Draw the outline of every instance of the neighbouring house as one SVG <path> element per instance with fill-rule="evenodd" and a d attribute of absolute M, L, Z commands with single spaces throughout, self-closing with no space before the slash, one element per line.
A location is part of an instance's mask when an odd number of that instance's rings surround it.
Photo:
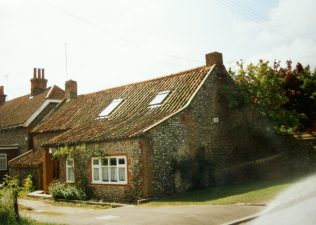
<path fill-rule="evenodd" d="M 35 152 L 33 149 L 33 138 L 30 131 L 46 117 L 61 101 L 64 97 L 64 91 L 57 86 L 47 87 L 47 79 L 45 79 L 44 69 L 40 69 L 34 68 L 33 77 L 31 80 L 31 93 L 8 101 L 6 101 L 6 96 L 4 93 L 4 87 L 0 85 L 0 180 L 10 170 L 10 175 L 20 175 L 21 180 L 23 178 L 22 174 L 35 174 L 35 177 L 40 177 L 38 175 L 41 170 L 43 160 L 42 157 L 42 152 Z M 32 155 L 29 160 L 25 161 L 25 156 L 29 156 Z M 36 184 L 42 184 L 42 180 L 36 180 Z M 17 174 L 16 170 L 20 170 Z"/>
<path fill-rule="evenodd" d="M 68 81 L 65 88 L 66 98 L 48 118 L 32 130 L 35 148 L 44 150 L 43 187 L 46 192 L 50 183 L 55 179 L 75 184 L 78 178 L 76 171 L 83 168 L 88 181 L 87 186 L 92 197 L 116 201 L 128 201 L 173 193 L 177 191 L 183 191 L 193 186 L 191 180 L 185 178 L 190 176 L 190 169 L 181 169 L 176 166 L 182 162 L 189 162 L 200 152 L 204 152 L 201 157 L 216 159 L 221 167 L 229 167 L 229 163 L 234 162 L 225 159 L 243 158 L 251 160 L 247 152 L 241 146 L 250 140 L 246 129 L 242 130 L 243 134 L 236 138 L 233 131 L 247 125 L 248 115 L 241 110 L 233 112 L 228 106 L 227 101 L 222 93 L 223 86 L 233 86 L 233 81 L 225 69 L 221 53 L 214 52 L 206 55 L 206 65 L 155 79 L 130 84 L 84 95 L 77 95 L 77 85 L 75 81 Z M 77 162 L 72 159 L 60 160 L 58 170 L 51 154 L 53 150 L 61 146 L 79 146 L 83 144 L 92 149 L 96 146 L 104 150 L 105 158 L 93 157 L 85 162 Z M 209 183 L 209 171 L 204 171 L 205 183 Z M 51 171 L 59 171 L 58 175 Z"/>

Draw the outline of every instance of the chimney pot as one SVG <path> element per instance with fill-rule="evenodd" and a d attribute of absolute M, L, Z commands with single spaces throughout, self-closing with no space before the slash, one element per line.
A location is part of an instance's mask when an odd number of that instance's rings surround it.
<path fill-rule="evenodd" d="M 223 65 L 223 60 L 222 53 L 216 52 L 211 52 L 213 53 L 209 53 L 205 55 L 206 61 L 206 66 L 212 66 L 216 64 L 217 65 Z"/>
<path fill-rule="evenodd" d="M 42 69 L 38 68 L 38 78 L 41 79 L 42 78 L 41 75 L 41 70 Z"/>
<path fill-rule="evenodd" d="M 44 68 L 43 67 L 42 70 L 42 78 L 45 79 L 44 71 L 45 72 Z"/>
<path fill-rule="evenodd" d="M 77 97 L 77 82 L 72 80 L 69 80 L 65 82 L 65 96 L 68 102 L 69 101 Z"/>
<path fill-rule="evenodd" d="M 36 78 L 37 74 L 37 68 L 34 68 L 33 71 L 33 78 Z"/>
<path fill-rule="evenodd" d="M 6 101 L 6 95 L 4 93 L 4 86 L 0 86 L 0 105 L 3 105 Z"/>

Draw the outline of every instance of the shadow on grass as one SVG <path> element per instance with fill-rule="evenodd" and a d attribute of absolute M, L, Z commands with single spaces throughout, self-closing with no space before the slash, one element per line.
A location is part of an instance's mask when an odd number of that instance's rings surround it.
<path fill-rule="evenodd" d="M 219 199 L 226 198 L 232 196 L 239 195 L 251 192 L 254 192 L 282 185 L 288 185 L 294 183 L 299 178 L 290 178 L 288 179 L 277 180 L 269 181 L 262 181 L 240 184 L 211 187 L 206 189 L 200 190 L 194 190 L 182 193 L 179 193 L 173 196 L 168 197 L 164 197 L 156 200 L 152 203 L 174 203 L 181 202 L 186 203 L 193 202 L 200 203 L 214 201 Z"/>

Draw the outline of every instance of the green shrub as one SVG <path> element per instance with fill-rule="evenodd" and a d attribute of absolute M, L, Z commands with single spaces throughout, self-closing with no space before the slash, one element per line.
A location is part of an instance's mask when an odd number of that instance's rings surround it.
<path fill-rule="evenodd" d="M 190 155 L 182 156 L 179 160 L 175 162 L 175 170 L 180 172 L 182 182 L 189 184 L 191 189 L 202 189 L 211 186 L 215 185 L 215 180 L 214 176 L 212 172 L 216 161 L 218 160 L 214 155 L 210 157 L 205 147 L 204 146 L 200 146 L 194 155 Z"/>
<path fill-rule="evenodd" d="M 87 196 L 85 192 L 81 189 L 76 187 L 76 186 L 60 182 L 61 181 L 54 181 L 49 187 L 49 192 L 52 196 L 54 199 L 58 199 L 77 200 L 83 200 L 87 199 Z"/>
<path fill-rule="evenodd" d="M 23 187 L 26 192 L 30 192 L 34 191 L 34 187 L 32 179 L 32 175 L 28 175 L 27 178 L 24 179 Z"/>
<path fill-rule="evenodd" d="M 14 224 L 16 220 L 16 217 L 13 205 L 13 202 L 12 191 L 8 189 L 3 189 L 0 189 L 0 223 L 4 225 Z"/>
<path fill-rule="evenodd" d="M 11 178 L 11 177 L 7 175 L 6 174 L 4 178 L 3 177 L 4 183 L 0 184 L 0 224 L 3 225 L 11 225 L 15 224 L 19 220 L 19 216 L 17 200 L 17 196 L 20 189 L 19 185 L 18 180 L 17 178 Z"/>

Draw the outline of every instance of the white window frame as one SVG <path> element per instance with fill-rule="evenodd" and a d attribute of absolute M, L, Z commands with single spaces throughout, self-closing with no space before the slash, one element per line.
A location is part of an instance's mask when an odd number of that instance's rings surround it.
<path fill-rule="evenodd" d="M 126 185 L 128 182 L 127 163 L 127 157 L 125 156 L 107 156 L 109 157 L 97 158 L 92 158 L 91 161 L 91 166 L 92 174 L 91 183 L 94 184 L 109 184 Z M 109 181 L 103 181 L 102 178 L 102 168 L 107 168 L 108 180 Z M 119 168 L 124 168 L 125 181 L 120 181 L 119 178 Z M 115 168 L 115 172 L 117 177 L 117 181 L 111 181 L 111 168 Z M 116 165 L 111 167 L 110 163 L 111 158 L 112 159 L 116 159 Z M 124 159 L 124 164 L 119 164 L 119 159 Z M 107 165 L 102 165 L 102 160 L 107 160 Z M 94 160 L 98 160 L 98 165 L 94 165 Z M 95 180 L 95 174 L 99 178 L 98 180 Z M 98 170 L 98 173 L 96 174 L 95 173 L 94 169 Z"/>
<path fill-rule="evenodd" d="M 4 159 L 4 168 L 0 168 L 0 171 L 6 171 L 7 169 L 7 154 L 5 153 L 0 153 L 0 158 L 3 159 Z"/>
<path fill-rule="evenodd" d="M 98 116 L 98 118 L 105 118 L 107 117 L 114 112 L 117 108 L 123 101 L 123 99 L 114 99 Z"/>
<path fill-rule="evenodd" d="M 149 104 L 150 107 L 154 107 L 161 106 L 170 94 L 170 92 L 168 89 L 167 91 L 163 91 L 158 93 L 152 100 Z"/>
<path fill-rule="evenodd" d="M 66 159 L 66 182 L 69 183 L 73 183 L 75 182 L 74 169 L 74 161 L 71 157 L 70 159 Z M 70 180 L 69 177 L 69 173 L 68 169 L 69 169 L 72 168 L 72 174 L 73 172 L 72 176 L 73 174 L 73 180 Z M 71 164 L 73 165 L 68 165 L 68 161 L 73 163 Z"/>

